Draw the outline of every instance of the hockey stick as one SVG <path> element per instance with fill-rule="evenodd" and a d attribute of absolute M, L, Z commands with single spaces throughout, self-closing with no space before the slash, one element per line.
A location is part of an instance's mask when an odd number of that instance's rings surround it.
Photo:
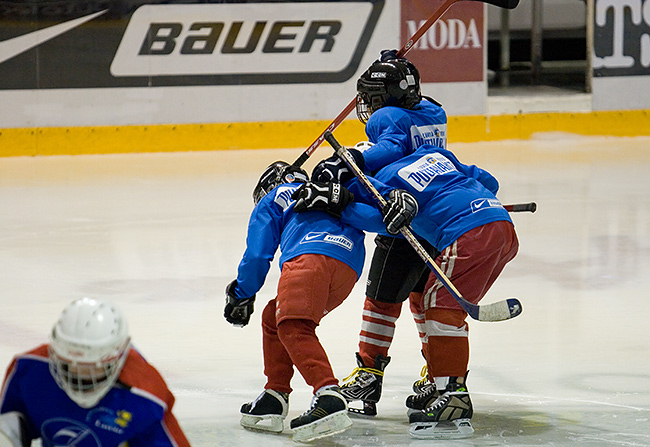
<path fill-rule="evenodd" d="M 400 230 L 403 235 L 458 303 L 473 319 L 481 321 L 501 321 L 513 318 L 522 313 L 522 306 L 518 299 L 511 298 L 487 305 L 476 305 L 466 300 L 444 274 L 434 260 L 414 236 L 409 227 L 405 227 Z M 346 148 L 340 145 L 331 132 L 326 131 L 323 138 L 333 147 L 336 153 L 347 165 L 364 186 L 372 194 L 382 210 L 387 203 L 386 201 L 355 163 L 353 158 L 349 153 Z"/>
<path fill-rule="evenodd" d="M 429 29 L 452 5 L 461 1 L 477 1 L 508 9 L 514 9 L 518 4 L 520 0 L 446 0 L 420 27 L 402 47 L 397 53 L 397 57 L 404 57 L 419 40 Z M 322 143 L 326 132 L 333 132 L 355 108 L 356 104 L 356 95 L 355 98 L 351 101 L 316 139 L 300 156 L 292 165 L 296 167 L 301 167 L 313 153 Z"/>
<path fill-rule="evenodd" d="M 536 212 L 537 206 L 537 205 L 534 201 L 529 203 L 514 204 L 508 205 L 504 205 L 504 208 L 509 212 L 530 212 L 532 213 Z"/>

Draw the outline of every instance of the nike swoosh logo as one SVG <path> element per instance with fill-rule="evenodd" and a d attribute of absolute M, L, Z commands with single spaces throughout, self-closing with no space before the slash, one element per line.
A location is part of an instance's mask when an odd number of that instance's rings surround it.
<path fill-rule="evenodd" d="M 483 200 L 475 204 L 475 208 L 477 209 L 483 206 L 483 204 L 487 201 Z"/>
<path fill-rule="evenodd" d="M 320 237 L 322 236 L 322 233 L 308 233 L 304 238 L 305 241 L 309 241 Z"/>
<path fill-rule="evenodd" d="M 52 39 L 101 15 L 108 11 L 108 9 L 56 25 L 13 38 L 0 42 L 0 64 Z"/>

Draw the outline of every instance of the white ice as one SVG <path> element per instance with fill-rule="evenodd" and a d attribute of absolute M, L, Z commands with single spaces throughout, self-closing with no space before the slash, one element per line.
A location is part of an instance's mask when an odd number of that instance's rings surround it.
<path fill-rule="evenodd" d="M 579 442 L 585 446 L 650 446 L 650 138 L 601 138 L 546 134 L 530 140 L 450 145 L 462 161 L 486 168 L 500 180 L 502 203 L 538 202 L 538 213 L 513 214 L 521 245 L 520 251 L 484 299 L 484 304 L 516 295 L 523 303 L 524 313 L 512 321 L 493 323 L 470 322 L 471 360 L 468 384 L 475 407 L 474 438 L 450 442 L 410 439 L 404 401 L 423 364 L 415 328 L 406 308 L 399 321 L 377 419 L 357 420 L 349 431 L 316 443 L 325 446 L 564 446 Z M 239 405 L 257 396 L 264 385 L 259 317 L 263 304 L 273 296 L 279 271 L 275 264 L 258 298 L 258 307 L 248 328 L 232 328 L 222 317 L 225 285 L 233 279 L 244 248 L 252 189 L 264 166 L 278 159 L 294 161 L 300 149 L 254 151 L 0 158 L 0 364 L 7 366 L 13 355 L 43 342 L 61 309 L 70 301 L 86 295 L 117 301 L 128 316 L 134 343 L 162 373 L 177 398 L 175 412 L 194 447 L 260 445 L 271 447 L 295 445 L 287 432 L 277 436 L 248 432 L 239 426 Z M 347 301 L 324 320 L 318 332 L 340 379 L 353 370 L 363 297 L 365 274 Z M 308 409 L 312 392 L 296 373 L 289 419 Z M 307 166 L 331 153 L 324 145 L 314 155 Z"/>

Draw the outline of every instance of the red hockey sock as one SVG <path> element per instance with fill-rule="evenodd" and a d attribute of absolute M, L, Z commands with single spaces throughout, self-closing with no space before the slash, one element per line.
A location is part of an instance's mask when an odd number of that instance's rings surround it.
<path fill-rule="evenodd" d="M 394 336 L 395 326 L 396 321 L 401 314 L 402 303 L 388 303 L 382 302 L 366 297 L 364 305 L 359 345 L 359 353 L 365 365 L 370 367 L 374 367 L 375 359 L 377 355 L 388 356 L 388 351 Z"/>
<path fill-rule="evenodd" d="M 469 359 L 469 340 L 468 327 L 465 321 L 467 314 L 461 310 L 432 308 L 426 311 L 426 321 L 428 337 L 427 361 L 429 377 L 442 377 L 446 376 L 457 377 L 463 377 L 467 370 Z"/>

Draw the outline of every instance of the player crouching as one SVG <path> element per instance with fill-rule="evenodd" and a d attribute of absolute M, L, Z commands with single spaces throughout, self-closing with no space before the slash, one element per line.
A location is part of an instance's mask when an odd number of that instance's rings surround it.
<path fill-rule="evenodd" d="M 294 366 L 314 392 L 312 405 L 305 413 L 290 422 L 294 441 L 305 442 L 340 433 L 351 426 L 346 399 L 341 394 L 328 357 L 315 332 L 322 318 L 341 304 L 347 297 L 361 274 L 365 256 L 364 233 L 352 226 L 341 223 L 337 216 L 337 209 L 343 209 L 352 199 L 352 195 L 339 184 L 316 185 L 306 193 L 322 195 L 327 209 L 299 214 L 301 187 L 307 180 L 307 173 L 284 162 L 277 162 L 266 168 L 253 193 L 255 207 L 250 218 L 245 252 L 238 269 L 237 278 L 227 286 L 224 316 L 229 323 L 240 327 L 248 324 L 252 313 L 256 294 L 263 285 L 275 253 L 279 247 L 281 273 L 276 297 L 268 302 L 262 313 L 264 372 L 267 377 L 265 389 L 257 399 L 241 406 L 241 424 L 245 428 L 278 433 L 284 431 L 284 421 L 287 415 Z"/>

